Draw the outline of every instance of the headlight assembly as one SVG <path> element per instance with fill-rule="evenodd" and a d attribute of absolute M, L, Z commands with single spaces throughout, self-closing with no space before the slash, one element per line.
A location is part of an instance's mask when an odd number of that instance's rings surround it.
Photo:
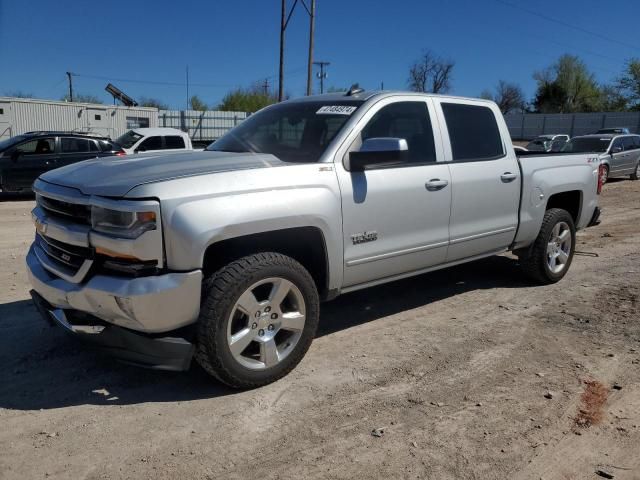
<path fill-rule="evenodd" d="M 135 239 L 139 237 L 144 233 L 148 231 L 157 229 L 157 222 L 156 213 L 152 211 L 122 211 L 96 206 L 91 206 L 91 221 L 93 230 L 97 232 L 104 233 L 118 237 L 131 239 Z"/>

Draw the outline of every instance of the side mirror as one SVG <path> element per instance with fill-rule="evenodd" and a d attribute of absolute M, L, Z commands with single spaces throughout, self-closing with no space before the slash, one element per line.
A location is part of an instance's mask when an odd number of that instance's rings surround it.
<path fill-rule="evenodd" d="M 401 164 L 407 160 L 408 152 L 408 145 L 406 140 L 401 138 L 381 137 L 383 138 L 370 138 L 365 140 L 359 150 L 360 151 L 350 152 L 348 170 L 353 171 L 363 171 L 370 167 L 377 167 Z"/>
<path fill-rule="evenodd" d="M 611 154 L 614 154 L 622 152 L 622 147 L 618 146 L 611 148 Z"/>
<path fill-rule="evenodd" d="M 18 160 L 22 153 L 20 150 L 16 149 L 11 153 L 10 157 L 13 162 L 15 162 Z"/>

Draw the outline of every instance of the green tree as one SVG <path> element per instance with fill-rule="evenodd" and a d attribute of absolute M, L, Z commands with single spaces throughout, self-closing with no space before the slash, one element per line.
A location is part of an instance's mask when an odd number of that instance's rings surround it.
<path fill-rule="evenodd" d="M 617 79 L 616 86 L 619 90 L 621 95 L 625 98 L 627 108 L 634 110 L 640 110 L 640 59 L 632 58 L 626 65 L 623 74 Z"/>
<path fill-rule="evenodd" d="M 191 109 L 197 111 L 206 111 L 208 108 L 206 104 L 196 95 L 195 95 L 191 97 L 190 101 Z"/>
<path fill-rule="evenodd" d="M 619 85 L 603 85 L 601 88 L 601 110 L 612 112 L 624 111 L 628 109 L 629 100 L 618 86 Z"/>
<path fill-rule="evenodd" d="M 74 94 L 73 99 L 73 103 L 84 103 L 103 104 L 103 101 L 97 97 L 93 95 L 87 94 Z M 67 94 L 61 98 L 62 101 L 69 102 L 71 97 Z"/>
<path fill-rule="evenodd" d="M 260 85 L 256 84 L 247 88 L 237 88 L 227 93 L 223 98 L 221 104 L 216 108 L 223 111 L 237 111 L 253 113 L 271 104 L 277 103 L 277 97 L 273 94 L 269 92 L 265 92 Z"/>
<path fill-rule="evenodd" d="M 559 58 L 555 64 L 548 68 L 533 75 L 538 84 L 534 102 L 536 111 L 546 113 L 567 113 L 596 111 L 601 108 L 602 100 L 602 93 L 593 75 L 582 60 L 576 56 L 565 54 Z"/>
<path fill-rule="evenodd" d="M 167 104 L 158 99 L 153 98 L 149 97 L 141 97 L 139 101 L 139 105 L 143 107 L 149 107 L 156 108 L 160 110 L 170 110 Z"/>

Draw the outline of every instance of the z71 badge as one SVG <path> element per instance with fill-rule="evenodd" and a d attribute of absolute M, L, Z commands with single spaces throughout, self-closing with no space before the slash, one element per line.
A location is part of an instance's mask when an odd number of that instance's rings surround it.
<path fill-rule="evenodd" d="M 359 233 L 351 235 L 352 242 L 355 245 L 367 242 L 376 241 L 378 237 L 378 233 L 375 231 L 369 231 L 367 232 Z"/>

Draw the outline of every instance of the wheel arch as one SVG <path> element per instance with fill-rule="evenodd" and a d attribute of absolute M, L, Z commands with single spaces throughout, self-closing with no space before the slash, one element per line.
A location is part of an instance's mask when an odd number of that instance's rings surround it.
<path fill-rule="evenodd" d="M 545 210 L 556 208 L 562 209 L 568 212 L 572 217 L 575 225 L 578 225 L 580 217 L 582 212 L 583 194 L 582 190 L 569 190 L 571 191 L 557 192 L 550 196 L 547 202 Z"/>
<path fill-rule="evenodd" d="M 324 234 L 320 228 L 311 226 L 302 226 L 255 233 L 225 239 L 209 244 L 203 254 L 202 267 L 205 276 L 214 272 L 232 261 L 247 255 L 263 252 L 274 252 L 289 256 L 297 261 L 307 269 L 313 278 L 321 298 L 326 298 L 330 296 L 329 281 L 329 261 L 326 240 Z"/>

